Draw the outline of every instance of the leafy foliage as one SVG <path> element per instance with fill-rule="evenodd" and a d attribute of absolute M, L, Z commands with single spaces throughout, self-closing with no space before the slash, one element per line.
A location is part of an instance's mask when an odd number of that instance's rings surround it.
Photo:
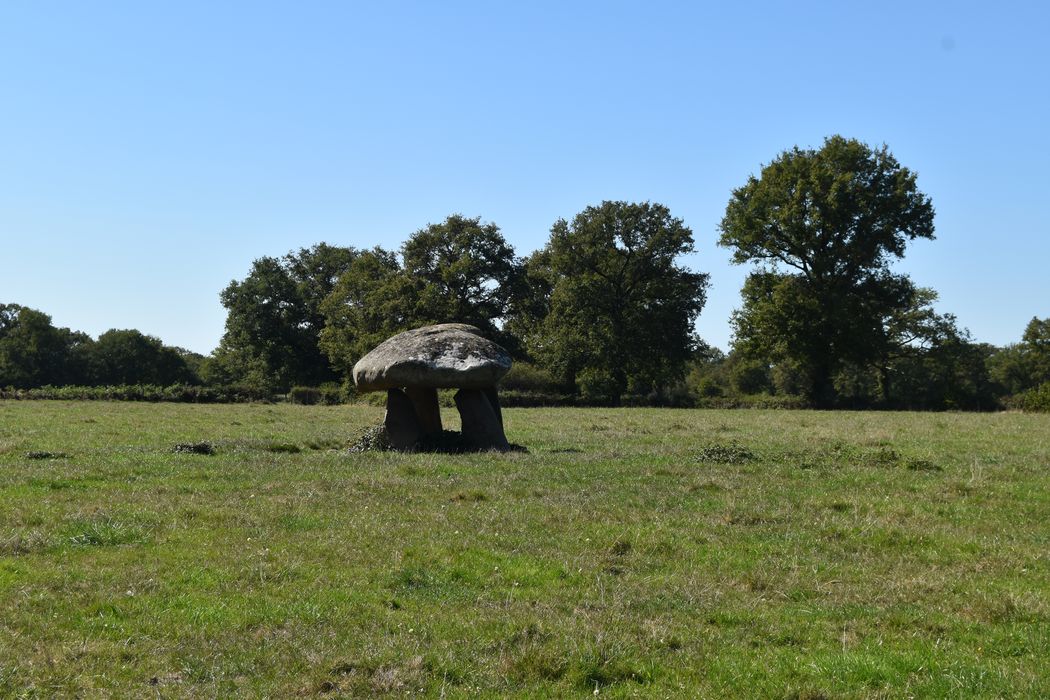
<path fill-rule="evenodd" d="M 114 329 L 102 334 L 90 349 L 93 382 L 102 385 L 150 384 L 165 386 L 175 384 L 192 384 L 198 380 L 181 354 L 173 348 L 165 347 L 157 337 L 145 335 L 136 330 L 118 330 Z"/>
<path fill-rule="evenodd" d="M 1019 395 L 1050 381 L 1050 318 L 1046 319 L 1033 318 L 1027 325 L 1023 333 L 1021 342 L 1006 347 L 993 354 L 989 359 L 989 370 L 994 381 L 1001 385 L 1005 393 Z"/>
<path fill-rule="evenodd" d="M 53 326 L 50 316 L 39 311 L 14 304 L 0 305 L 0 386 L 27 389 L 49 385 L 176 384 L 194 384 L 199 380 L 190 363 L 200 357 L 183 349 L 164 346 L 159 339 L 134 330 L 109 330 L 94 341 L 87 334 Z"/>
<path fill-rule="evenodd" d="M 0 389 L 0 399 L 21 400 L 132 401 L 187 403 L 237 403 L 268 402 L 272 398 L 270 392 L 254 387 L 239 385 L 208 386 L 190 385 L 172 385 L 168 386 L 142 385 L 94 386 L 70 385 L 56 387 L 46 385 L 42 387 L 23 389 Z"/>
<path fill-rule="evenodd" d="M 521 264 L 495 224 L 454 214 L 439 224 L 432 224 L 414 233 L 402 247 L 400 263 L 396 254 L 378 248 L 360 255 L 341 277 L 320 308 L 326 321 L 319 344 L 335 366 L 347 377 L 357 360 L 378 344 L 395 333 L 425 324 L 459 322 L 477 326 L 488 336 L 515 352 L 518 346 L 516 338 L 502 329 L 501 322 L 509 312 L 511 301 L 520 285 Z"/>
<path fill-rule="evenodd" d="M 547 247 L 528 261 L 531 298 L 521 307 L 528 316 L 517 319 L 516 327 L 526 329 L 529 351 L 548 369 L 572 382 L 579 381 L 584 392 L 616 404 L 629 389 L 641 394 L 656 386 L 680 379 L 698 341 L 693 325 L 706 299 L 707 275 L 688 270 L 677 263 L 678 257 L 694 251 L 692 232 L 663 205 L 606 201 L 596 207 L 588 207 L 570 222 L 561 219 L 554 224 Z"/>
<path fill-rule="evenodd" d="M 389 336 L 415 326 L 413 302 L 415 291 L 412 283 L 403 272 L 395 254 L 377 247 L 358 256 L 338 281 L 333 290 L 324 300 L 320 307 L 326 322 L 320 337 L 320 347 L 332 363 L 347 378 L 358 359 Z"/>
<path fill-rule="evenodd" d="M 24 388 L 39 386 L 50 383 L 90 382 L 87 356 L 85 349 L 92 341 L 86 334 L 71 331 L 67 328 L 57 328 L 52 325 L 50 316 L 37 310 L 15 304 L 0 304 L 0 385 Z"/>
<path fill-rule="evenodd" d="M 836 136 L 827 139 L 820 151 L 793 149 L 784 153 L 733 193 L 721 224 L 720 245 L 733 248 L 733 262 L 760 265 L 744 284 L 742 309 L 733 316 L 737 342 L 747 354 L 766 358 L 773 364 L 787 361 L 803 371 L 808 396 L 824 405 L 835 401 L 834 375 L 845 366 L 883 363 L 901 339 L 893 334 L 894 322 L 923 307 L 930 299 L 905 277 L 890 272 L 889 261 L 902 257 L 908 240 L 933 237 L 933 208 L 929 198 L 916 189 L 916 175 L 899 164 L 885 146 L 875 150 L 858 141 Z"/>
<path fill-rule="evenodd" d="M 522 273 L 521 264 L 495 224 L 481 222 L 480 218 L 467 218 L 454 213 L 441 224 L 432 224 L 414 233 L 402 247 L 405 274 L 413 281 L 417 291 L 413 317 L 421 323 L 461 322 L 475 325 L 488 335 L 511 348 L 517 343 L 509 334 L 502 333 L 497 323 L 507 316 L 511 301 L 518 293 Z"/>
<path fill-rule="evenodd" d="M 1046 382 L 1026 392 L 1022 395 L 1020 404 L 1023 410 L 1030 412 L 1039 412 L 1046 413 L 1050 412 L 1050 382 Z"/>
<path fill-rule="evenodd" d="M 265 257 L 256 260 L 245 280 L 231 282 L 221 294 L 221 301 L 228 311 L 225 333 L 208 369 L 208 378 L 213 382 L 244 382 L 282 391 L 294 384 L 319 384 L 337 378 L 318 345 L 324 321 L 320 305 L 360 253 L 354 249 L 322 243 L 279 258 Z"/>

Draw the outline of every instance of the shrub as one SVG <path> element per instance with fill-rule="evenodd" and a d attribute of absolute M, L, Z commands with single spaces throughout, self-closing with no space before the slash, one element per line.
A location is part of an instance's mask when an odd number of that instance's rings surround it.
<path fill-rule="evenodd" d="M 271 398 L 268 393 L 257 388 L 238 385 L 208 387 L 181 384 L 168 386 L 144 385 L 88 386 L 47 386 L 31 389 L 0 389 L 0 399 L 33 400 L 92 400 L 203 403 L 225 403 L 268 402 Z"/>
<path fill-rule="evenodd" d="M 550 373 L 546 370 L 526 362 L 516 362 L 501 380 L 499 385 L 501 390 L 514 391 L 548 393 L 558 393 L 558 383 Z"/>
<path fill-rule="evenodd" d="M 683 408 L 693 407 L 696 403 L 694 398 L 687 385 L 683 383 L 679 383 L 674 385 L 659 388 L 652 391 L 646 396 L 646 405 L 662 407 Z"/>
<path fill-rule="evenodd" d="M 314 387 L 296 386 L 291 389 L 287 395 L 290 403 L 302 405 L 315 405 L 321 402 L 322 396 L 321 389 Z"/>
<path fill-rule="evenodd" d="M 197 442 L 195 443 L 181 443 L 177 444 L 172 448 L 172 452 L 177 453 L 205 455 L 214 455 L 215 451 L 214 446 L 208 442 Z"/>
<path fill-rule="evenodd" d="M 757 394 L 728 397 L 702 397 L 697 402 L 697 406 L 703 408 L 728 409 L 748 408 L 755 409 L 807 409 L 812 408 L 812 404 L 802 396 Z"/>
<path fill-rule="evenodd" d="M 348 397 L 342 386 L 338 383 L 332 382 L 321 384 L 320 391 L 320 402 L 324 405 L 339 405 L 345 403 Z"/>
<path fill-rule="evenodd" d="M 613 398 L 620 394 L 615 380 L 610 372 L 595 368 L 586 368 L 578 374 L 577 381 L 582 397 L 587 404 L 606 405 L 612 402 Z"/>
<path fill-rule="evenodd" d="M 506 407 L 546 407 L 573 406 L 578 404 L 577 398 L 573 395 L 556 393 L 550 393 L 538 391 L 500 391 L 499 398 L 501 406 Z"/>
<path fill-rule="evenodd" d="M 712 444 L 700 450 L 696 457 L 696 462 L 709 462 L 723 464 L 743 464 L 757 458 L 756 454 L 745 446 L 734 442 L 726 444 Z"/>
<path fill-rule="evenodd" d="M 1030 412 L 1050 412 L 1050 382 L 1045 382 L 1037 387 L 1021 394 L 1020 405 L 1023 411 Z"/>

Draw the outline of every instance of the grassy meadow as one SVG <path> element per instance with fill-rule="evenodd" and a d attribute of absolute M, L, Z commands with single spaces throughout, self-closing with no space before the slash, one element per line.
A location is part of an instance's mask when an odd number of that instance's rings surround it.
<path fill-rule="evenodd" d="M 420 694 L 432 696 L 859 697 L 1050 697 L 1050 415 L 728 411 L 647 409 L 506 409 L 508 439 L 529 447 L 529 453 L 459 455 L 347 453 L 346 442 L 380 419 L 383 409 L 369 406 L 211 405 L 0 401 L 0 697 L 329 697 Z M 215 455 L 173 453 L 175 443 L 212 442 Z"/>

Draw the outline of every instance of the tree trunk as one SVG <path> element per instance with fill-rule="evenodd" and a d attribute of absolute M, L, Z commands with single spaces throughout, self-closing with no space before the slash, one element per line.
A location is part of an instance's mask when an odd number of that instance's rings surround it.
<path fill-rule="evenodd" d="M 836 396 L 831 367 L 825 363 L 821 363 L 813 368 L 811 378 L 810 400 L 819 408 L 829 408 L 834 406 Z"/>

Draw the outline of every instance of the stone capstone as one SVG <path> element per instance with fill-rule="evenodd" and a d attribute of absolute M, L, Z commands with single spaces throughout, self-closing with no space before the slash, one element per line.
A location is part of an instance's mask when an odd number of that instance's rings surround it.
<path fill-rule="evenodd" d="M 358 361 L 353 368 L 353 377 L 358 390 L 364 392 L 406 387 L 483 389 L 495 386 L 511 366 L 511 357 L 501 346 L 483 337 L 479 329 L 471 325 L 450 323 L 422 327 L 401 333 L 386 340 Z"/>

